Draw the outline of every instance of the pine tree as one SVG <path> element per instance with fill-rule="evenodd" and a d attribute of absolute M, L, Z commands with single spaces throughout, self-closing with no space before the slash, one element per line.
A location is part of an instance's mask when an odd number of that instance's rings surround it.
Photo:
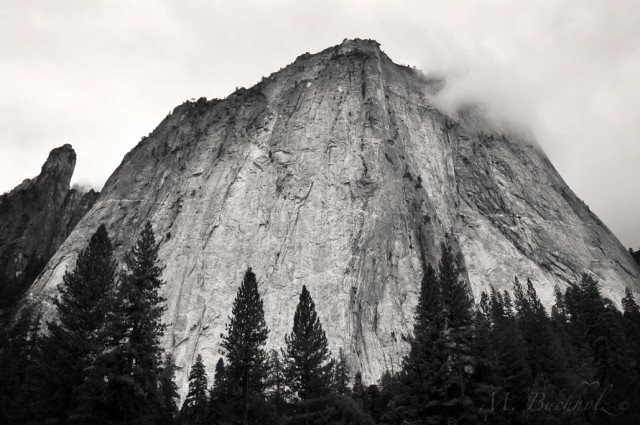
<path fill-rule="evenodd" d="M 611 301 L 602 296 L 598 283 L 592 276 L 584 274 L 579 284 L 570 286 L 565 293 L 564 299 L 569 318 L 569 328 L 573 344 L 578 349 L 579 359 L 585 359 L 586 366 L 581 367 L 583 379 L 598 383 L 601 388 L 612 388 L 607 399 L 612 400 L 624 400 L 635 391 L 633 380 L 632 361 L 625 343 L 624 318 Z M 601 394 L 601 390 L 592 386 L 593 390 L 586 394 L 584 398 L 586 402 L 597 402 Z M 599 421 L 605 418 L 601 412 L 588 412 L 592 420 Z M 633 414 L 631 410 L 626 415 Z M 631 420 L 625 417 L 626 422 Z"/>
<path fill-rule="evenodd" d="M 525 410 L 527 405 L 529 388 L 531 384 L 531 374 L 526 359 L 526 351 L 512 310 L 510 295 L 506 292 L 502 294 L 492 290 L 489 303 L 492 326 L 491 338 L 494 349 L 495 368 L 493 378 L 494 385 L 500 389 L 491 401 L 493 404 L 492 409 L 498 418 L 510 423 L 515 421 L 514 415 Z"/>
<path fill-rule="evenodd" d="M 346 356 L 343 349 L 340 347 L 337 360 L 335 363 L 333 374 L 333 391 L 338 394 L 344 395 L 348 395 L 351 391 L 349 387 L 350 375 L 349 367 L 348 365 Z"/>
<path fill-rule="evenodd" d="M 125 259 L 127 271 L 124 275 L 117 294 L 117 307 L 114 315 L 116 322 L 113 331 L 117 346 L 113 356 L 114 367 L 109 377 L 108 410 L 114 423 L 134 423 L 142 424 L 152 422 L 159 403 L 158 382 L 162 361 L 162 350 L 160 343 L 166 326 L 162 323 L 162 315 L 165 310 L 165 299 L 158 293 L 163 283 L 161 276 L 162 270 L 158 263 L 158 249 L 150 221 L 146 223 L 137 242 L 131 249 Z"/>
<path fill-rule="evenodd" d="M 552 379 L 558 376 L 558 365 L 562 363 L 559 358 L 559 350 L 556 344 L 555 336 L 552 331 L 551 322 L 538 296 L 531 280 L 527 279 L 527 288 L 525 292 L 516 278 L 514 284 L 516 316 L 519 329 L 527 349 L 527 361 L 533 377 L 538 379 L 539 385 L 544 386 Z"/>
<path fill-rule="evenodd" d="M 233 385 L 242 390 L 242 405 L 241 416 L 243 425 L 248 424 L 249 402 L 253 395 L 263 399 L 264 393 L 265 367 L 266 357 L 265 346 L 269 331 L 264 318 L 263 302 L 259 294 L 256 277 L 250 267 L 246 272 L 233 304 L 232 314 L 226 327 L 227 334 L 222 336 L 222 347 L 228 360 L 227 375 Z"/>
<path fill-rule="evenodd" d="M 269 371 L 267 380 L 268 396 L 268 400 L 274 407 L 276 415 L 279 416 L 284 412 L 286 401 L 286 381 L 284 365 L 280 357 L 279 351 L 271 350 L 268 362 L 268 369 Z"/>
<path fill-rule="evenodd" d="M 442 351 L 442 365 L 445 369 L 440 372 L 443 376 L 442 397 L 442 404 L 444 415 L 450 423 L 472 422 L 475 418 L 475 411 L 472 400 L 467 393 L 467 387 L 470 381 L 475 366 L 470 351 L 472 336 L 472 302 L 466 283 L 460 279 L 461 268 L 461 257 L 454 255 L 452 248 L 442 243 L 442 255 L 439 266 L 439 280 L 442 299 L 440 317 L 441 336 L 443 340 Z"/>
<path fill-rule="evenodd" d="M 39 390 L 37 410 L 42 421 L 99 424 L 105 421 L 101 402 L 105 389 L 104 377 L 109 373 L 104 361 L 106 353 L 113 349 L 108 331 L 114 297 L 115 264 L 112 258 L 112 247 L 105 226 L 101 225 L 91 238 L 87 247 L 79 253 L 74 269 L 63 276 L 63 285 L 59 287 L 59 297 L 52 301 L 57 308 L 58 321 L 48 322 L 49 333 L 43 340 L 36 371 Z"/>
<path fill-rule="evenodd" d="M 382 417 L 383 411 L 381 404 L 381 394 L 380 390 L 378 386 L 374 384 L 368 386 L 365 392 L 366 408 L 366 413 L 372 418 L 375 423 L 379 423 Z"/>
<path fill-rule="evenodd" d="M 4 327 L 0 328 L 2 335 L 2 344 L 0 344 L 0 423 L 7 424 L 19 424 L 28 423 L 32 416 L 32 408 L 33 391 L 31 379 L 31 364 L 37 354 L 38 328 L 38 319 L 35 315 L 33 309 L 28 306 L 18 313 L 15 322 Z"/>
<path fill-rule="evenodd" d="M 231 420 L 231 416 L 229 412 L 229 405 L 232 395 L 229 385 L 227 375 L 223 358 L 221 356 L 216 364 L 214 375 L 214 382 L 209 391 L 209 418 L 208 422 L 214 424 L 225 423 Z"/>
<path fill-rule="evenodd" d="M 404 390 L 394 401 L 393 413 L 386 416 L 395 421 L 409 420 L 419 423 L 441 423 L 445 421 L 452 423 L 467 423 L 475 420 L 475 411 L 468 387 L 476 365 L 471 352 L 473 332 L 471 307 L 472 303 L 465 283 L 460 280 L 461 258 L 455 255 L 451 247 L 441 244 L 442 253 L 438 275 L 429 264 L 426 268 L 421 285 L 420 296 L 416 309 L 413 336 L 410 341 L 410 349 L 408 354 L 403 360 L 403 377 Z"/>
<path fill-rule="evenodd" d="M 367 404 L 365 387 L 362 379 L 362 375 L 360 371 L 357 371 L 354 376 L 351 397 L 359 403 L 360 407 L 366 410 Z"/>
<path fill-rule="evenodd" d="M 594 378 L 601 383 L 605 381 L 607 374 L 609 363 L 609 354 L 610 352 L 606 337 L 609 333 L 607 326 L 602 319 L 606 312 L 604 300 L 601 294 L 598 282 L 590 275 L 584 274 L 580 283 L 575 290 L 575 307 L 572 317 L 572 321 L 583 335 L 590 348 L 594 360 L 595 374 Z"/>
<path fill-rule="evenodd" d="M 397 374 L 392 374 L 390 371 L 386 370 L 382 375 L 379 382 L 380 392 L 380 406 L 382 410 L 382 415 L 381 419 L 382 423 L 393 423 L 393 421 L 386 421 L 387 417 L 392 410 L 391 405 L 392 401 L 401 394 L 402 386 Z"/>
<path fill-rule="evenodd" d="M 630 399 L 640 400 L 640 309 L 631 290 L 626 287 L 625 295 L 622 299 L 623 312 L 623 324 L 626 340 L 626 359 L 628 367 L 631 372 L 627 378 L 631 392 L 629 395 Z M 640 406 L 634 404 L 631 408 L 636 417 L 636 423 L 640 418 Z"/>
<path fill-rule="evenodd" d="M 475 336 L 472 342 L 471 349 L 475 359 L 475 366 L 473 376 L 468 389 L 468 393 L 478 409 L 478 415 L 485 422 L 490 418 L 492 422 L 498 423 L 494 417 L 496 413 L 495 403 L 496 395 L 500 392 L 500 388 L 496 384 L 496 368 L 497 370 L 496 353 L 497 349 L 494 339 L 490 300 L 488 294 L 483 291 L 474 317 L 475 329 Z M 492 297 L 497 293 L 492 288 Z"/>
<path fill-rule="evenodd" d="M 623 313 L 635 320 L 640 320 L 640 308 L 634 297 L 633 292 L 627 286 L 625 289 L 625 295 L 621 301 L 623 308 Z"/>
<path fill-rule="evenodd" d="M 207 387 L 207 377 L 201 354 L 198 355 L 189 375 L 189 388 L 188 393 L 182 407 L 181 414 L 181 420 L 183 424 L 194 425 L 202 425 L 206 423 L 208 412 Z"/>
<path fill-rule="evenodd" d="M 303 401 L 324 396 L 328 394 L 330 387 L 330 368 L 328 344 L 327 339 L 315 310 L 315 305 L 308 291 L 304 285 L 295 311 L 292 334 L 285 335 L 287 363 L 286 373 L 289 385 L 295 395 Z"/>
<path fill-rule="evenodd" d="M 174 425 L 178 412 L 177 401 L 179 398 L 178 389 L 174 379 L 174 373 L 176 368 L 172 354 L 167 354 L 162 368 L 160 373 L 158 385 L 159 385 L 159 402 L 157 414 L 157 425 Z"/>
<path fill-rule="evenodd" d="M 441 372 L 442 360 L 440 348 L 442 344 L 441 331 L 438 322 L 438 315 L 441 311 L 442 299 L 438 277 L 433 267 L 429 264 L 426 268 L 421 284 L 419 297 L 414 316 L 414 325 L 413 336 L 409 339 L 410 347 L 409 352 L 403 359 L 403 369 L 400 378 L 402 385 L 402 391 L 395 395 L 390 412 L 386 415 L 388 420 L 394 423 L 399 423 L 404 420 L 410 421 L 435 422 L 442 420 L 440 408 L 433 401 L 442 400 L 441 388 L 443 384 L 443 377 Z"/>

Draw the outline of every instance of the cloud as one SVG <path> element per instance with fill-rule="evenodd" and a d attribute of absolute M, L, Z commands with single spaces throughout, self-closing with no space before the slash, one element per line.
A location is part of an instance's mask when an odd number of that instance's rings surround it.
<path fill-rule="evenodd" d="M 301 53 L 319 51 L 348 37 L 375 38 L 394 61 L 415 65 L 426 72 L 444 73 L 449 81 L 442 98 L 449 105 L 480 99 L 492 112 L 529 125 L 567 182 L 626 244 L 640 245 L 640 226 L 635 222 L 640 203 L 632 183 L 639 180 L 640 124 L 636 102 L 640 95 L 640 3 L 635 0 L 600 1 L 590 0 L 477 0 L 437 1 L 327 0 L 320 2 L 286 0 L 188 1 L 153 0 L 127 2 L 67 0 L 52 2 L 28 0 L 4 4 L 0 14 L 4 26 L 0 27 L 0 155 L 4 163 L 0 170 L 0 191 L 4 191 L 37 174 L 50 149 L 70 142 L 79 154 L 75 179 L 99 188 L 128 151 L 175 106 L 190 98 L 227 96 L 237 86 L 249 86 L 290 62 Z"/>

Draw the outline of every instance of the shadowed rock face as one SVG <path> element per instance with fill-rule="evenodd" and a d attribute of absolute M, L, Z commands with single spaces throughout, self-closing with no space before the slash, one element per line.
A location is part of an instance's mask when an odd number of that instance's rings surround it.
<path fill-rule="evenodd" d="M 46 301 L 99 224 L 105 222 L 120 257 L 134 242 L 145 220 L 151 221 L 161 243 L 160 257 L 164 264 L 165 294 L 168 300 L 166 346 L 177 357 L 179 386 L 185 391 L 188 367 L 201 352 L 211 375 L 219 354 L 220 338 L 245 269 L 250 265 L 257 275 L 264 300 L 271 347 L 283 346 L 303 284 L 310 290 L 334 353 L 342 346 L 367 380 L 377 379 L 385 369 L 398 369 L 410 331 L 423 269 L 439 257 L 439 242 L 447 240 L 462 253 L 467 270 L 466 277 L 475 296 L 492 285 L 499 289 L 510 288 L 514 276 L 533 279 L 544 302 L 552 303 L 553 286 L 575 281 L 583 271 L 599 276 L 606 295 L 618 301 L 626 286 L 640 290 L 638 267 L 613 235 L 568 188 L 538 146 L 522 135 L 493 126 L 469 111 L 453 119 L 434 108 L 432 96 L 443 82 L 428 80 L 411 69 L 394 64 L 373 41 L 354 40 L 313 55 L 306 54 L 249 90 L 242 89 L 223 100 L 188 102 L 176 108 L 151 135 L 130 151 L 106 184 L 99 199 L 59 249 L 31 290 L 35 300 Z"/>
<path fill-rule="evenodd" d="M 92 190 L 86 193 L 69 187 L 77 156 L 69 144 L 51 151 L 38 177 L 24 181 L 13 190 L 0 196 L 0 290 L 5 298 L 2 307 L 12 307 L 5 304 L 16 298 L 30 285 L 72 230 L 80 219 L 93 205 L 98 194 Z"/>

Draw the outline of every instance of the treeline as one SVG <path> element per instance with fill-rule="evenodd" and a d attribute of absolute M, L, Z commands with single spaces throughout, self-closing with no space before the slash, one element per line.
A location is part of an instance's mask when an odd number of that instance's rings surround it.
<path fill-rule="evenodd" d="M 303 285 L 291 327 L 279 350 L 265 350 L 269 332 L 255 274 L 249 267 L 239 287 L 225 331 L 213 378 L 207 376 L 202 356 L 198 355 L 189 372 L 189 389 L 179 409 L 173 359 L 163 354 L 159 342 L 165 328 L 161 321 L 165 301 L 159 294 L 161 269 L 151 225 L 147 223 L 138 241 L 126 257 L 124 274 L 117 276 L 107 232 L 102 225 L 79 256 L 74 270 L 66 274 L 56 302 L 57 320 L 47 322 L 47 332 L 38 332 L 39 319 L 25 310 L 11 330 L 2 335 L 0 354 L 0 422 L 10 424 L 291 424 L 577 424 L 640 423 L 640 308 L 628 288 L 622 301 L 623 313 L 601 293 L 598 282 L 587 275 L 564 291 L 556 287 L 555 302 L 549 315 L 530 280 L 523 285 L 516 279 L 511 291 L 482 293 L 476 305 L 461 277 L 461 259 L 445 244 L 437 269 L 429 265 L 423 275 L 409 350 L 398 373 L 385 372 L 377 384 L 365 385 L 361 373 L 350 369 L 347 356 L 341 349 L 333 359 L 310 293 Z"/>
<path fill-rule="evenodd" d="M 40 332 L 39 325 L 42 319 L 26 308 L 21 312 L 11 330 L 1 333 L 0 345 L 0 424 L 142 424 L 171 423 L 178 394 L 173 379 L 172 359 L 164 358 L 159 344 L 165 328 L 161 321 L 165 301 L 159 294 L 161 270 L 157 257 L 158 248 L 151 227 L 147 222 L 135 246 L 126 255 L 124 272 L 118 277 L 111 242 L 104 226 L 100 226 L 84 250 L 80 252 L 74 270 L 66 272 L 57 297 L 52 300 L 57 320 L 46 321 L 46 332 Z"/>

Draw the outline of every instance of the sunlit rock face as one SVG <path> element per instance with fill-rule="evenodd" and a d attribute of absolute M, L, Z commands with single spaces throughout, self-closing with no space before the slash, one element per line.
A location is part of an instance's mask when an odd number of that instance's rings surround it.
<path fill-rule="evenodd" d="M 106 184 L 98 200 L 59 249 L 31 291 L 34 300 L 46 301 L 100 223 L 106 224 L 120 258 L 134 242 L 145 220 L 151 220 L 160 242 L 168 307 L 165 318 L 168 328 L 164 344 L 178 359 L 178 385 L 185 391 L 188 369 L 198 353 L 202 354 L 211 376 L 218 357 L 222 332 L 244 272 L 250 265 L 257 275 L 264 300 L 270 347 L 283 346 L 303 284 L 310 290 L 334 353 L 342 346 L 349 352 L 352 366 L 362 371 L 366 380 L 376 380 L 385 369 L 398 370 L 410 330 L 420 282 L 425 263 L 435 263 L 440 253 L 439 243 L 446 240 L 462 253 L 470 288 L 476 298 L 484 288 L 509 289 L 515 276 L 532 279 L 546 305 L 552 302 L 554 285 L 565 286 L 586 271 L 598 275 L 606 295 L 618 301 L 627 285 L 639 291 L 639 271 L 626 250 L 611 233 L 568 188 L 539 147 L 530 138 L 493 126 L 470 111 L 451 118 L 435 108 L 433 97 L 444 83 L 393 63 L 373 41 L 354 40 L 312 55 L 305 55 L 248 90 L 242 89 L 223 100 L 188 102 L 176 108 L 151 135 L 130 151 Z"/>
<path fill-rule="evenodd" d="M 76 161 L 76 155 L 71 146 L 67 144 L 51 151 L 38 176 L 32 179 L 27 179 L 10 192 L 0 195 L 0 286 L 0 290 L 4 294 L 10 293 L 18 294 L 22 292 L 24 286 L 30 285 L 69 234 L 80 219 L 93 205 L 97 195 L 93 190 L 87 192 L 69 187 Z M 4 308 L 11 308 L 3 304 Z"/>

